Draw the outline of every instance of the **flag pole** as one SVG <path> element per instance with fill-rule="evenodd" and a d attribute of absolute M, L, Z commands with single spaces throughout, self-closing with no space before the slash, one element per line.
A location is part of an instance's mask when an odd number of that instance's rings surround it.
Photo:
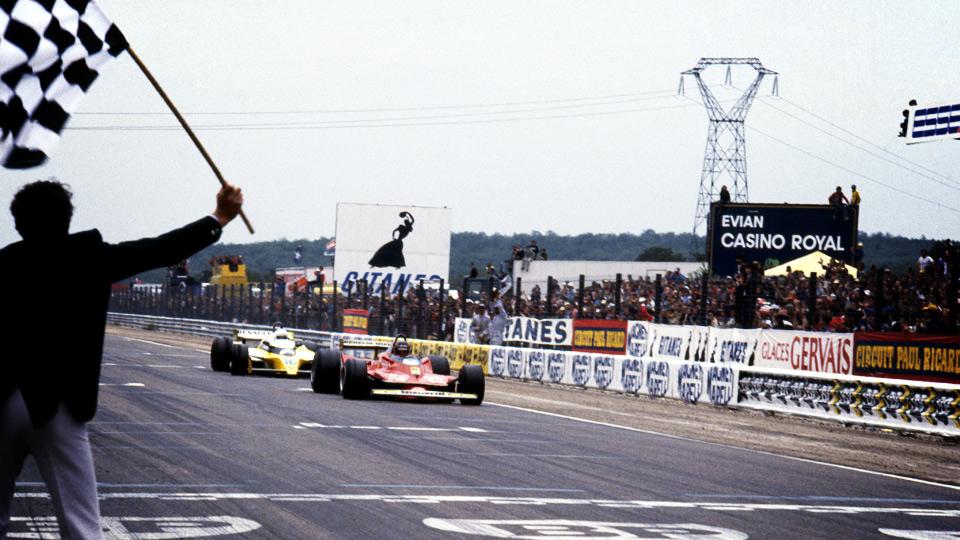
<path fill-rule="evenodd" d="M 226 185 L 226 181 L 221 172 L 192 129 L 166 93 L 155 78 L 132 48 L 128 44 L 127 51 L 131 57 L 158 93 L 184 129 L 219 181 L 222 185 Z M 251 235 L 255 231 L 247 217 L 241 209 L 239 214 Z"/>

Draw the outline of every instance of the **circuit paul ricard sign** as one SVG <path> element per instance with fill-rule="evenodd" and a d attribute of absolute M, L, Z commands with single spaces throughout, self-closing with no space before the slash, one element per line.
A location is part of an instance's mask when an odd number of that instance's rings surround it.
<path fill-rule="evenodd" d="M 334 277 L 343 289 L 357 290 L 358 282 L 366 281 L 369 294 L 380 295 L 383 288 L 390 295 L 402 294 L 408 287 L 417 286 L 420 281 L 435 282 L 446 278 L 449 270 L 450 230 L 450 209 L 406 205 L 388 205 L 337 203 L 336 247 Z"/>
<path fill-rule="evenodd" d="M 850 264 L 853 258 L 853 249 L 857 241 L 857 212 L 851 208 L 847 216 L 830 205 L 757 204 L 751 203 L 712 203 L 708 230 L 708 258 L 712 274 L 728 276 L 736 274 L 738 257 L 747 263 L 757 261 L 765 268 L 785 263 L 817 251 Z"/>

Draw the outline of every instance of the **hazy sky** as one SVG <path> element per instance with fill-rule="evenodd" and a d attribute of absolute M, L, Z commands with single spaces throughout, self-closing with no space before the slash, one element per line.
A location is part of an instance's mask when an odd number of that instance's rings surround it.
<path fill-rule="evenodd" d="M 960 98 L 960 52 L 944 29 L 960 19 L 959 2 L 846 2 L 480 1 L 164 0 L 99 0 L 100 6 L 118 25 L 194 126 L 226 176 L 246 190 L 246 211 L 259 232 L 250 237 L 239 222 L 228 229 L 223 241 L 240 242 L 333 235 L 337 201 L 393 203 L 451 207 L 453 231 L 590 233 L 691 230 L 708 122 L 693 80 L 687 82 L 687 99 L 675 96 L 680 74 L 703 56 L 754 56 L 779 74 L 780 98 L 770 97 L 772 79 L 766 80 L 747 119 L 747 156 L 752 202 L 823 202 L 836 185 L 858 184 L 864 197 L 861 230 L 928 237 L 960 237 L 960 144 L 950 141 L 906 147 L 896 136 L 901 111 L 910 97 L 928 103 Z M 112 241 L 156 234 L 211 211 L 217 182 L 182 130 L 161 128 L 177 124 L 126 54 L 108 66 L 75 116 L 48 166 L 24 172 L 0 171 L 0 199 L 5 207 L 19 185 L 53 175 L 71 184 L 76 192 L 74 230 L 97 227 Z M 739 89 L 722 89 L 723 69 L 706 72 L 722 100 L 736 99 Z M 7 211 L 0 218 L 0 242 L 17 240 Z M 742 89 L 753 79 L 752 71 L 735 71 L 733 84 Z"/>

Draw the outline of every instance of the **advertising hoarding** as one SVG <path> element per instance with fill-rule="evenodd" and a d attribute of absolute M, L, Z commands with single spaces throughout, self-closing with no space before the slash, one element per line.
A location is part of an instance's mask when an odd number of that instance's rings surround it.
<path fill-rule="evenodd" d="M 379 295 L 384 287 L 390 295 L 401 294 L 408 287 L 417 285 L 420 280 L 435 281 L 446 278 L 449 271 L 450 231 L 450 209 L 407 205 L 383 205 L 348 203 L 337 203 L 335 278 L 343 290 L 356 289 L 358 281 L 366 280 L 370 294 Z"/>

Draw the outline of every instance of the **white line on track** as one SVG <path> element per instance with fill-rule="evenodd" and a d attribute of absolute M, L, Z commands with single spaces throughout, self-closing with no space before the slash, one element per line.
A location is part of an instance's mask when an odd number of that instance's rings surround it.
<path fill-rule="evenodd" d="M 409 431 L 420 432 L 454 432 L 459 431 L 475 433 L 487 433 L 487 430 L 474 427 L 459 427 L 449 428 L 431 427 L 409 426 L 386 426 L 364 425 L 329 425 L 313 422 L 302 422 L 291 427 L 296 429 L 342 429 L 375 430 Z"/>
<path fill-rule="evenodd" d="M 878 476 L 960 491 L 960 486 L 947 484 L 899 475 L 838 464 L 779 454 L 771 452 L 706 441 L 627 426 L 554 413 L 499 403 L 485 402 L 485 404 L 537 414 L 560 418 L 585 423 L 658 436 L 678 440 L 716 446 L 807 463 Z"/>
<path fill-rule="evenodd" d="M 496 506 L 572 506 L 664 511 L 675 510 L 699 510 L 729 512 L 772 511 L 789 511 L 822 514 L 897 514 L 921 517 L 960 517 L 960 509 L 932 507 L 884 507 L 871 504 L 866 506 L 832 505 L 728 503 L 704 502 L 561 498 L 557 497 L 518 497 L 471 495 L 350 494 L 336 493 L 260 493 L 238 492 L 114 492 L 103 490 L 99 494 L 100 500 L 121 500 L 154 499 L 166 501 L 184 501 L 261 500 L 295 502 L 360 502 L 378 501 L 396 503 L 429 504 L 451 503 L 459 505 L 468 504 L 490 504 Z M 17 491 L 13 497 L 20 499 L 49 499 L 49 493 L 37 491 Z"/>
<path fill-rule="evenodd" d="M 99 386 L 104 387 L 145 387 L 145 383 L 131 382 L 126 383 L 99 383 Z"/>
<path fill-rule="evenodd" d="M 137 338 L 125 337 L 124 339 L 128 341 L 132 341 L 149 344 L 166 348 L 184 348 L 176 346 Z"/>

